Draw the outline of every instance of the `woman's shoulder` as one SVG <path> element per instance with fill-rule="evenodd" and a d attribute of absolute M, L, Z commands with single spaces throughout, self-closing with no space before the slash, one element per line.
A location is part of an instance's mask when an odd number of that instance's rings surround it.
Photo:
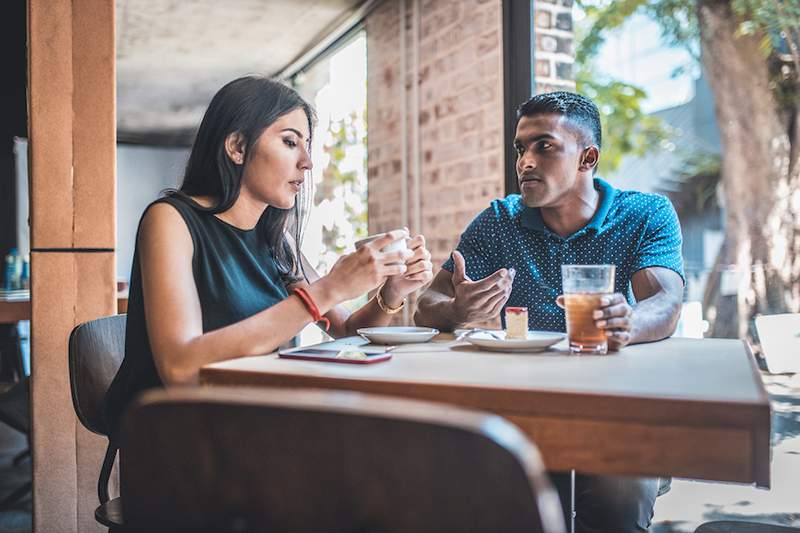
<path fill-rule="evenodd" d="M 168 194 L 151 202 L 146 208 L 142 216 L 142 225 L 146 222 L 158 224 L 181 225 L 190 229 L 193 222 L 199 218 L 204 208 L 209 208 L 215 205 L 212 198 L 200 196 L 185 196 L 181 194 Z"/>
<path fill-rule="evenodd" d="M 187 207 L 183 206 L 184 201 L 168 196 L 154 201 L 145 209 L 140 222 L 139 233 L 139 241 L 165 238 L 175 241 L 192 243 L 192 238 L 189 226 Z"/>

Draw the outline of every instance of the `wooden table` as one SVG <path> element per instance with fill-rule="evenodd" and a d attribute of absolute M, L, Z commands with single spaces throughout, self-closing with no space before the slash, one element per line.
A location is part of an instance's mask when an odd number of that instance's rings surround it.
<path fill-rule="evenodd" d="M 12 301 L 0 299 L 0 324 L 14 324 L 17 322 L 24 320 L 29 320 L 31 316 L 31 304 L 30 300 L 14 300 Z"/>
<path fill-rule="evenodd" d="M 227 361 L 206 366 L 200 372 L 203 385 L 241 385 L 341 389 L 445 402 L 500 414 L 520 427 L 538 445 L 548 469 L 565 471 L 572 468 L 585 473 L 620 475 L 660 475 L 770 485 L 770 405 L 748 344 L 738 340 L 672 338 L 661 342 L 631 346 L 610 356 L 571 356 L 561 348 L 538 354 L 507 354 L 484 352 L 445 337 L 433 343 L 399 346 L 391 361 L 369 365 L 338 364 L 279 359 L 275 354 Z"/>
<path fill-rule="evenodd" d="M 0 299 L 0 324 L 13 324 L 20 321 L 31 319 L 31 304 L 30 300 L 6 300 Z M 117 302 L 118 308 L 118 313 L 124 313 L 127 311 L 128 297 L 126 292 L 125 294 L 118 296 Z"/>

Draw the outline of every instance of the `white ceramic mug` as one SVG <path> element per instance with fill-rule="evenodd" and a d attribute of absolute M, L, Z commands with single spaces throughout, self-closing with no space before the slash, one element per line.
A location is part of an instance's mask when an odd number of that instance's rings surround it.
<path fill-rule="evenodd" d="M 402 251 L 407 249 L 407 238 L 401 238 L 390 243 L 381 249 L 381 252 L 387 253 L 389 252 Z M 356 241 L 355 246 L 356 250 L 369 243 L 386 235 L 385 233 L 372 235 L 358 241 Z"/>

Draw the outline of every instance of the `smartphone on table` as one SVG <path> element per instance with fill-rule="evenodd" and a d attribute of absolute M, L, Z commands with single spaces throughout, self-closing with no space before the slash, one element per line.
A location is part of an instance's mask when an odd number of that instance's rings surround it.
<path fill-rule="evenodd" d="M 281 350 L 278 353 L 280 358 L 341 363 L 354 364 L 369 364 L 390 360 L 394 346 L 357 346 L 353 345 L 337 346 L 325 346 L 325 344 Z"/>

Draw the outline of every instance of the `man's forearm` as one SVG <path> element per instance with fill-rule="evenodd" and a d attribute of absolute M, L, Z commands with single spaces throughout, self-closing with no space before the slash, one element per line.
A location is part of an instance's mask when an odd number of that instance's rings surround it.
<path fill-rule="evenodd" d="M 419 298 L 417 310 L 414 316 L 415 325 L 435 328 L 441 331 L 451 331 L 461 325 L 455 316 L 453 301 L 453 297 L 429 289 Z"/>
<path fill-rule="evenodd" d="M 666 338 L 673 334 L 677 325 L 680 316 L 681 304 L 675 297 L 665 292 L 661 292 L 640 302 L 633 309 L 631 320 L 631 343 L 637 343 L 655 341 Z"/>

